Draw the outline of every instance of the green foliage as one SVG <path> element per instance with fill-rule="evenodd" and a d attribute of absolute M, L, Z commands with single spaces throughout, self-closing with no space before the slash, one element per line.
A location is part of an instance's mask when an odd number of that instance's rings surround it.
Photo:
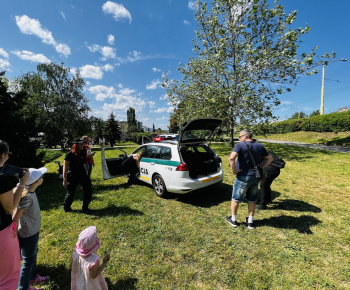
<path fill-rule="evenodd" d="M 325 132 L 341 132 L 350 131 L 350 111 L 345 111 L 347 112 L 334 113 L 323 115 L 314 116 L 309 118 L 296 119 L 273 123 L 266 128 L 266 127 L 255 126 L 254 129 L 256 132 L 256 134 L 281 134 L 291 132 L 302 131 Z"/>
<path fill-rule="evenodd" d="M 294 113 L 291 117 L 290 119 L 295 119 L 306 118 L 308 117 L 307 114 L 301 111 Z"/>
<path fill-rule="evenodd" d="M 320 111 L 318 110 L 316 110 L 312 112 L 309 117 L 317 116 L 320 115 Z"/>
<path fill-rule="evenodd" d="M 198 1 L 195 16 L 198 26 L 196 33 L 196 39 L 193 43 L 195 56 L 189 59 L 189 64 L 180 64 L 178 71 L 182 74 L 182 80 L 171 80 L 164 76 L 164 86 L 171 101 L 178 108 L 175 112 L 180 124 L 195 118 L 204 117 L 217 117 L 223 119 L 226 130 L 230 132 L 231 143 L 233 139 L 233 130 L 237 123 L 244 125 L 257 120 L 264 121 L 273 118 L 272 112 L 275 106 L 279 105 L 278 95 L 290 90 L 291 86 L 296 84 L 300 75 L 316 73 L 312 69 L 323 63 L 316 55 L 317 46 L 308 53 L 297 54 L 297 50 L 301 42 L 300 38 L 309 32 L 309 27 L 292 29 L 298 12 L 292 11 L 287 15 L 278 0 L 269 6 L 268 0 L 256 0 L 253 5 L 250 1 L 232 0 L 213 0 L 210 12 L 206 2 Z M 332 55 L 326 54 L 321 57 L 327 60 L 335 57 L 334 52 Z"/>
<path fill-rule="evenodd" d="M 25 108 L 27 116 L 35 116 L 34 121 L 38 132 L 44 132 L 46 140 L 49 146 L 59 144 L 66 133 L 69 136 L 80 136 L 90 130 L 90 124 L 87 113 L 91 110 L 88 106 L 88 100 L 83 93 L 84 81 L 78 73 L 72 78 L 69 77 L 70 69 L 61 64 L 60 65 L 53 63 L 49 64 L 46 63 L 37 65 L 37 72 L 30 72 L 18 78 L 16 81 L 24 94 L 27 94 L 30 99 Z"/>
<path fill-rule="evenodd" d="M 135 109 L 132 107 L 130 107 L 127 111 L 127 121 L 128 127 L 136 126 L 137 125 L 136 120 Z"/>
<path fill-rule="evenodd" d="M 106 121 L 104 129 L 104 134 L 108 139 L 112 147 L 116 140 L 118 140 L 118 142 L 121 138 L 121 132 L 120 127 L 118 123 L 119 122 L 115 120 L 115 117 L 113 113 L 112 112 L 108 120 Z"/>
<path fill-rule="evenodd" d="M 130 134 L 130 139 L 134 142 L 138 144 L 142 144 L 142 137 L 144 136 L 148 137 L 149 141 L 150 140 L 152 139 L 151 132 L 147 131 L 148 132 L 134 132 Z"/>

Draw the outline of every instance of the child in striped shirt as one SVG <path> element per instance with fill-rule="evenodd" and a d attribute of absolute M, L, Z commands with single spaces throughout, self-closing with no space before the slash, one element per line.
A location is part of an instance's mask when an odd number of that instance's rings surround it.
<path fill-rule="evenodd" d="M 17 207 L 16 213 L 14 215 L 13 220 L 17 225 L 19 243 L 21 254 L 23 260 L 18 287 L 19 290 L 36 289 L 42 289 L 40 288 L 32 288 L 31 285 L 36 284 L 40 284 L 48 281 L 49 277 L 40 276 L 37 272 L 37 268 L 36 264 L 37 258 L 39 233 L 41 225 L 41 217 L 39 203 L 35 192 L 36 188 L 43 183 L 43 174 L 47 172 L 47 168 L 43 167 L 39 169 L 31 168 L 29 170 L 30 174 L 26 183 L 26 195 L 22 198 Z"/>

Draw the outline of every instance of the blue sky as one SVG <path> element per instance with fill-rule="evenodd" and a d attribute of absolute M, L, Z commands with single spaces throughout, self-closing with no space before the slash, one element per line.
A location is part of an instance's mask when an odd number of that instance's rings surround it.
<path fill-rule="evenodd" d="M 35 71 L 38 63 L 48 61 L 58 63 L 62 62 L 74 72 L 79 69 L 86 83 L 85 91 L 93 115 L 106 119 L 112 111 L 118 120 L 126 120 L 126 110 L 130 107 L 135 107 L 137 119 L 150 128 L 154 125 L 166 130 L 169 123 L 169 113 L 173 110 L 166 98 L 166 92 L 161 86 L 163 73 L 168 70 L 170 78 L 181 78 L 177 70 L 179 63 L 187 63 L 192 54 L 191 40 L 195 37 L 196 24 L 194 18 L 193 1 L 185 0 L 170 0 L 96 1 L 76 0 L 68 1 L 38 0 L 34 1 L 20 0 L 12 0 L 2 2 L 0 13 L 0 70 L 7 70 L 6 77 L 12 79 L 30 71 Z M 349 22 L 350 0 L 280 0 L 286 11 L 299 10 L 295 26 L 304 27 L 307 22 L 311 28 L 311 32 L 302 38 L 304 42 L 300 51 L 309 52 L 313 46 L 319 46 L 319 53 L 336 51 L 337 59 L 348 58 L 349 62 L 333 62 L 326 67 L 325 98 L 325 113 L 330 113 L 343 106 L 349 106 L 350 80 L 350 51 Z M 282 119 L 290 116 L 299 109 L 308 114 L 320 108 L 322 73 L 309 77 L 302 77 L 296 87 L 292 87 L 292 92 L 281 96 L 282 105 L 273 112 Z"/>

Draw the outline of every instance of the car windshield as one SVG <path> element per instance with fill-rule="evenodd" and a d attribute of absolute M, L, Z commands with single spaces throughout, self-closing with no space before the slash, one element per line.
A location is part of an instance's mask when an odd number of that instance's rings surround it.
<path fill-rule="evenodd" d="M 212 132 L 211 130 L 187 130 L 189 131 L 185 131 L 182 136 L 182 141 L 195 140 L 207 140 L 210 136 Z"/>

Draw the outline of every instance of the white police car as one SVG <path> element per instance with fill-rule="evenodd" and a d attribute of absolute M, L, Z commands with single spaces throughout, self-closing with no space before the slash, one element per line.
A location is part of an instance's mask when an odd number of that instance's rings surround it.
<path fill-rule="evenodd" d="M 221 158 L 207 145 L 207 141 L 212 135 L 215 129 L 223 123 L 221 119 L 204 118 L 194 120 L 184 124 L 180 130 L 179 135 L 177 140 L 169 140 L 147 143 L 138 147 L 133 153 L 143 152 L 142 158 L 140 162 L 140 172 L 137 177 L 139 180 L 152 185 L 157 195 L 163 198 L 168 192 L 181 193 L 186 193 L 194 190 L 212 185 L 223 181 L 223 174 Z M 127 157 L 124 151 L 117 148 L 113 148 L 123 151 L 123 154 L 116 158 L 105 158 L 105 150 L 110 150 L 111 148 L 102 148 L 101 153 L 102 161 L 103 177 L 105 180 L 125 175 L 129 172 L 123 172 L 121 165 L 122 161 Z"/>

